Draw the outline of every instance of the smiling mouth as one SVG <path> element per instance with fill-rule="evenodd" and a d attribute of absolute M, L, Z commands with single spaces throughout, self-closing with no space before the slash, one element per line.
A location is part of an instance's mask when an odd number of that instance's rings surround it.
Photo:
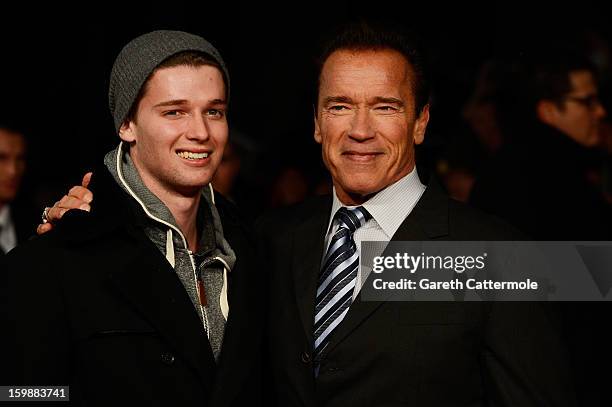
<path fill-rule="evenodd" d="M 204 152 L 198 153 L 186 151 L 179 151 L 175 153 L 180 157 L 189 160 L 199 160 L 204 159 L 208 157 L 210 153 L 208 152 Z"/>
<path fill-rule="evenodd" d="M 370 153 L 352 152 L 348 151 L 350 152 L 344 152 L 342 155 L 351 160 L 363 162 L 367 161 L 372 160 L 377 156 L 381 154 L 380 153 L 374 152 Z"/>

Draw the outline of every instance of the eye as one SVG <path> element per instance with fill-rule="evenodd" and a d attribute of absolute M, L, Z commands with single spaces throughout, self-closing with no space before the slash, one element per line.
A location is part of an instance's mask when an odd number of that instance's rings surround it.
<path fill-rule="evenodd" d="M 164 116 L 169 117 L 178 117 L 181 112 L 178 110 L 168 110 L 170 111 L 165 111 L 161 114 Z"/>
<path fill-rule="evenodd" d="M 215 118 L 219 118 L 223 117 L 225 113 L 223 110 L 217 109 L 210 109 L 206 111 L 207 116 L 208 116 Z"/>
<path fill-rule="evenodd" d="M 349 109 L 347 106 L 343 105 L 333 105 L 329 107 L 328 106 L 328 110 L 334 112 L 341 112 Z"/>
<path fill-rule="evenodd" d="M 378 106 L 374 109 L 383 112 L 394 112 L 398 110 L 396 107 L 388 105 L 384 105 L 382 106 Z"/>

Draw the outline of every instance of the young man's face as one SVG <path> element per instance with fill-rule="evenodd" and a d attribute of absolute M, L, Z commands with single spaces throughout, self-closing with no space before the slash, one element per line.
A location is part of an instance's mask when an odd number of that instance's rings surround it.
<path fill-rule="evenodd" d="M 323 160 L 330 171 L 338 197 L 344 204 L 360 204 L 372 194 L 376 193 L 405 176 L 414 168 L 414 144 L 422 143 L 429 116 L 427 107 L 419 115 L 415 110 L 415 98 L 411 85 L 413 71 L 407 60 L 398 52 L 392 50 L 360 51 L 340 50 L 331 54 L 324 64 L 321 74 L 315 131 L 315 140 L 322 145 Z"/>
<path fill-rule="evenodd" d="M 13 201 L 19 189 L 20 183 L 25 170 L 25 157 L 26 149 L 25 142 L 22 135 L 4 130 L 0 129 L 0 207 Z"/>
<path fill-rule="evenodd" d="M 228 126 L 226 116 L 226 107 L 225 86 L 221 72 L 215 67 L 209 66 L 190 67 L 185 65 L 157 70 L 148 82 L 145 93 L 139 104 L 134 120 L 124 124 L 119 134 L 123 140 L 131 143 L 130 154 L 145 184 L 155 193 L 167 193 L 191 196 L 198 194 L 201 188 L 210 182 L 221 160 L 228 135 Z"/>

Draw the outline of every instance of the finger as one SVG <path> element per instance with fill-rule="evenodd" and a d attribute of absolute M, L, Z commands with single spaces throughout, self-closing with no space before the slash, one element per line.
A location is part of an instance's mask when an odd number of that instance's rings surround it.
<path fill-rule="evenodd" d="M 89 190 L 82 186 L 74 186 L 69 190 L 68 195 L 76 198 L 86 203 L 90 203 L 91 202 L 93 198 L 93 194 Z"/>
<path fill-rule="evenodd" d="M 91 180 L 92 174 L 94 173 L 90 172 L 87 172 L 83 177 L 81 185 L 83 186 L 81 187 L 87 188 Z"/>
<path fill-rule="evenodd" d="M 48 211 L 47 218 L 50 223 L 56 222 L 57 221 L 62 218 L 65 212 L 66 212 L 70 209 L 61 208 L 57 206 L 54 206 Z"/>
<path fill-rule="evenodd" d="M 42 224 L 39 224 L 36 230 L 37 235 L 41 235 L 50 231 L 51 229 L 52 231 L 53 225 L 50 223 L 46 223 Z"/>
<path fill-rule="evenodd" d="M 89 211 L 91 209 L 89 204 L 83 200 L 80 199 L 73 196 L 65 196 L 54 206 L 56 206 L 62 209 L 79 209 Z"/>

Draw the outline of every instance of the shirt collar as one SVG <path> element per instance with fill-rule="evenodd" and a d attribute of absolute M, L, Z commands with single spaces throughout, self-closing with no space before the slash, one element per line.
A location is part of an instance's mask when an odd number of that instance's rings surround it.
<path fill-rule="evenodd" d="M 1 210 L 0 208 L 0 229 L 5 226 L 9 225 L 10 223 L 10 207 L 7 203 Z"/>
<path fill-rule="evenodd" d="M 417 171 L 415 167 L 411 172 L 399 180 L 380 191 L 362 205 L 372 216 L 374 221 L 378 224 L 386 235 L 391 239 L 403 221 L 410 213 L 420 198 L 426 187 L 420 181 Z M 329 227 L 331 227 L 334 215 L 340 207 L 354 208 L 354 206 L 343 205 L 337 196 L 335 188 L 334 187 L 333 199 Z"/>

